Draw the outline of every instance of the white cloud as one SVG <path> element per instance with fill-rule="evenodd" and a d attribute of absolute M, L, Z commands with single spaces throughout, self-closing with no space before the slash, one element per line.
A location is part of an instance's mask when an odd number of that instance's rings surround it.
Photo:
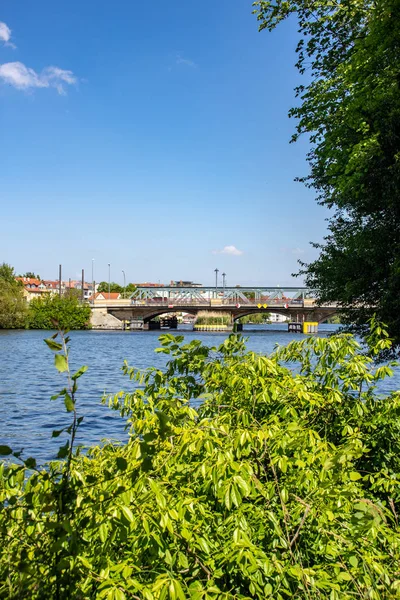
<path fill-rule="evenodd" d="M 18 89 L 27 90 L 34 88 L 47 88 L 52 87 L 56 89 L 60 95 L 65 95 L 65 85 L 71 85 L 76 83 L 77 79 L 71 71 L 52 66 L 45 68 L 41 73 L 37 73 L 34 69 L 27 67 L 22 62 L 11 62 L 9 63 L 0 64 L 0 80 Z"/>
<path fill-rule="evenodd" d="M 291 251 L 292 254 L 297 256 L 305 253 L 305 250 L 301 248 L 297 247 L 296 248 L 292 248 Z"/>
<path fill-rule="evenodd" d="M 11 31 L 9 27 L 4 22 L 0 22 L 0 42 L 2 42 L 7 46 L 11 46 L 9 47 L 15 48 L 15 45 L 10 41 L 11 39 Z"/>
<path fill-rule="evenodd" d="M 243 255 L 243 251 L 242 251 L 238 249 L 233 245 L 227 245 L 221 250 L 215 250 L 214 249 L 213 254 L 221 254 L 235 256 L 239 256 Z"/>
<path fill-rule="evenodd" d="M 178 65 L 182 65 L 187 66 L 191 68 L 195 68 L 198 66 L 197 65 L 193 60 L 185 58 L 178 54 L 176 57 L 176 64 Z"/>

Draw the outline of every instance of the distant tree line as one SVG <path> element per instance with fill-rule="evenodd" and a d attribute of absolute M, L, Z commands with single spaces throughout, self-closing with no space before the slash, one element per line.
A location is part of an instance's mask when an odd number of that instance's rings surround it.
<path fill-rule="evenodd" d="M 243 324 L 249 324 L 247 323 L 256 324 L 262 324 L 269 323 L 271 318 L 271 314 L 269 313 L 257 313 L 255 314 L 247 315 L 239 319 L 239 322 Z"/>
<path fill-rule="evenodd" d="M 35 274 L 34 272 L 27 271 L 29 272 L 22 273 L 24 274 L 19 274 L 18 277 L 23 277 L 28 278 L 41 280 L 41 278 L 39 274 Z"/>
<path fill-rule="evenodd" d="M 0 267 L 0 328 L 4 329 L 15 328 L 22 328 L 25 326 L 27 311 L 26 302 L 23 295 L 23 287 L 21 283 L 15 279 L 14 269 L 10 265 L 3 263 Z"/>

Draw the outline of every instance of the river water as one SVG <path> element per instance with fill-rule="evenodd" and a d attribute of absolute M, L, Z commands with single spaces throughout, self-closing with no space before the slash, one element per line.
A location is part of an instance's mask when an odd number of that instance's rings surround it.
<path fill-rule="evenodd" d="M 58 373 L 54 367 L 54 355 L 42 341 L 52 333 L 47 331 L 0 330 L 0 444 L 6 444 L 17 450 L 24 448 L 24 457 L 33 456 L 40 462 L 54 458 L 64 438 L 51 438 L 52 430 L 61 428 L 70 423 L 70 415 L 66 415 L 62 399 L 51 402 L 50 397 L 66 386 L 65 374 Z M 77 404 L 79 416 L 85 416 L 78 437 L 78 442 L 86 446 L 99 443 L 103 439 L 123 440 L 126 436 L 124 429 L 124 422 L 116 412 L 100 404 L 103 394 L 115 393 L 120 390 L 131 391 L 135 385 L 120 371 L 125 358 L 131 366 L 142 368 L 152 366 L 163 367 L 169 357 L 153 352 L 159 345 L 158 338 L 160 331 L 135 332 L 111 331 L 78 331 L 70 333 L 70 360 L 73 370 L 88 364 L 88 370 L 80 380 Z M 287 333 L 287 325 L 274 324 L 265 326 L 248 325 L 242 334 L 248 338 L 247 347 L 256 352 L 267 354 L 273 350 L 276 344 L 286 344 L 293 339 L 303 339 L 303 335 Z M 177 333 L 183 334 L 188 341 L 196 338 L 209 345 L 216 345 L 224 341 L 226 334 L 194 332 L 183 326 Z M 394 377 L 383 382 L 380 391 L 386 393 L 400 388 L 400 370 L 396 370 Z M 321 325 L 319 335 L 326 335 L 336 329 L 336 325 Z"/>

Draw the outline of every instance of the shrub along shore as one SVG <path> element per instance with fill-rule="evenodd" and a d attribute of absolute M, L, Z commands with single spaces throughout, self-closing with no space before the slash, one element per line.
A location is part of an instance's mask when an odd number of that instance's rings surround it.
<path fill-rule="evenodd" d="M 66 296 L 60 297 L 56 295 L 40 299 L 33 299 L 29 305 L 26 316 L 25 327 L 29 329 L 54 329 L 54 322 L 58 323 L 59 328 L 71 330 L 90 329 L 91 327 L 90 321 L 91 315 L 91 309 L 89 305 L 81 303 L 75 296 Z"/>
<path fill-rule="evenodd" d="M 232 334 L 220 347 L 209 347 L 196 340 L 186 343 L 182 336 L 162 335 L 159 351 L 171 357 L 164 371 L 152 367 L 143 371 L 124 364 L 124 374 L 136 384 L 134 391 L 103 399 L 113 409 L 121 412 L 130 434 L 127 444 L 109 443 L 82 451 L 74 446 L 76 431 L 80 426 L 78 381 L 86 367 L 73 374 L 69 372 L 68 338 L 46 340 L 55 355 L 55 367 L 66 375 L 67 385 L 53 400 L 63 402 L 72 419 L 69 428 L 52 433 L 61 440 L 57 461 L 38 467 L 33 457 L 23 457 L 18 448 L 0 447 L 7 460 L 0 468 L 0 598 L 75 598 L 171 600 L 242 599 L 390 599 L 400 594 L 400 392 L 381 397 L 374 389 L 378 381 L 391 375 L 390 365 L 374 367 L 373 357 L 391 345 L 382 329 L 373 322 L 368 356 L 350 334 L 294 341 L 267 357 L 247 351 L 242 337 Z"/>

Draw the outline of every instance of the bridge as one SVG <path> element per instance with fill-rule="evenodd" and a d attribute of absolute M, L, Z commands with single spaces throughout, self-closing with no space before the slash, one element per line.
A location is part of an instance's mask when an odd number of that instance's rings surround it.
<path fill-rule="evenodd" d="M 161 286 L 159 287 L 138 287 L 130 297 L 117 300 L 105 300 L 97 299 L 92 302 L 92 317 L 93 327 L 104 328 L 124 328 L 127 324 L 132 329 L 144 329 L 151 328 L 151 323 L 155 317 L 185 312 L 196 317 L 200 311 L 229 314 L 232 326 L 241 317 L 258 313 L 276 313 L 284 315 L 291 321 L 298 323 L 309 322 L 320 323 L 337 313 L 338 308 L 336 304 L 317 306 L 311 289 L 303 287 L 188 287 Z"/>

